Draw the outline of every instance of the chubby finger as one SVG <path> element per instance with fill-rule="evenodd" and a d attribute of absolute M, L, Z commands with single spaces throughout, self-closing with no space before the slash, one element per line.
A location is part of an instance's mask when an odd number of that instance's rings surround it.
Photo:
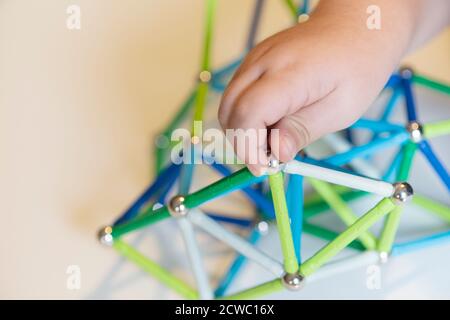
<path fill-rule="evenodd" d="M 218 118 L 221 125 L 225 129 L 227 123 L 234 104 L 237 99 L 244 93 L 247 88 L 260 78 L 263 73 L 263 69 L 257 66 L 255 66 L 237 76 L 232 79 L 223 95 L 219 108 Z"/>
<path fill-rule="evenodd" d="M 274 129 L 278 129 L 278 139 L 270 139 L 270 143 L 275 156 L 281 161 L 286 162 L 292 160 L 301 149 L 325 135 L 348 127 L 357 117 L 352 116 L 352 114 L 344 111 L 346 109 L 339 106 L 343 101 L 339 99 L 338 94 L 331 94 L 319 101 L 301 109 L 295 113 L 281 119 L 278 123 L 273 126 Z"/>
<path fill-rule="evenodd" d="M 297 98 L 301 100 L 303 98 L 294 97 L 289 95 L 289 91 L 285 81 L 281 81 L 276 77 L 267 77 L 263 76 L 246 89 L 246 91 L 240 96 L 232 107 L 228 119 L 222 123 L 225 129 L 233 129 L 240 140 L 240 146 L 234 138 L 234 145 L 237 156 L 247 164 L 251 172 L 257 175 L 263 173 L 268 161 L 267 154 L 268 149 L 267 138 L 269 133 L 268 129 L 293 110 L 292 105 L 299 102 Z M 243 140 L 248 139 L 244 146 Z"/>

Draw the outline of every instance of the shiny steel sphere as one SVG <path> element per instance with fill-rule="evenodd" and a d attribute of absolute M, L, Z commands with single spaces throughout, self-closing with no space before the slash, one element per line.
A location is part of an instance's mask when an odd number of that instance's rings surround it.
<path fill-rule="evenodd" d="M 402 67 L 399 71 L 400 75 L 404 78 L 411 79 L 413 77 L 414 73 L 413 69 L 409 67 Z"/>
<path fill-rule="evenodd" d="M 267 172 L 269 175 L 272 174 L 278 173 L 280 170 L 280 161 L 277 159 L 271 156 L 267 166 Z"/>
<path fill-rule="evenodd" d="M 389 258 L 389 254 L 386 252 L 380 252 L 379 255 L 380 262 L 384 264 L 385 263 L 387 263 Z"/>
<path fill-rule="evenodd" d="M 414 122 L 410 122 L 406 127 L 407 131 L 410 133 L 410 137 L 413 142 L 417 143 L 423 140 L 423 128 L 421 124 L 417 122 L 413 121 Z"/>
<path fill-rule="evenodd" d="M 99 230 L 97 235 L 99 240 L 101 244 L 108 246 L 112 246 L 114 242 L 114 240 L 112 234 L 112 230 L 113 230 L 111 226 L 105 226 Z"/>
<path fill-rule="evenodd" d="M 199 77 L 200 81 L 204 83 L 206 83 L 210 82 L 210 81 L 212 77 L 212 75 L 210 71 L 206 70 L 205 70 L 201 72 L 200 71 Z"/>
<path fill-rule="evenodd" d="M 394 192 L 392 196 L 393 199 L 399 204 L 405 203 L 411 199 L 414 193 L 413 190 L 412 186 L 406 182 L 398 182 L 393 184 L 394 188 Z"/>
<path fill-rule="evenodd" d="M 292 291 L 296 291 L 301 289 L 304 285 L 304 277 L 298 273 L 290 274 L 291 273 L 286 273 L 282 278 L 282 282 L 285 288 Z"/>
<path fill-rule="evenodd" d="M 168 206 L 169 212 L 173 217 L 181 217 L 186 216 L 188 212 L 188 208 L 186 207 L 184 203 L 185 199 L 183 195 L 178 195 L 173 197 L 170 201 Z"/>

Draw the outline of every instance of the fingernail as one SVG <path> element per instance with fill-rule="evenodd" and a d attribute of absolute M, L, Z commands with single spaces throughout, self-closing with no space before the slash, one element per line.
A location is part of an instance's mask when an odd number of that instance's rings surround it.
<path fill-rule="evenodd" d="M 265 174 L 265 168 L 261 166 L 257 165 L 249 165 L 247 166 L 249 170 L 253 175 L 257 177 L 261 176 Z"/>

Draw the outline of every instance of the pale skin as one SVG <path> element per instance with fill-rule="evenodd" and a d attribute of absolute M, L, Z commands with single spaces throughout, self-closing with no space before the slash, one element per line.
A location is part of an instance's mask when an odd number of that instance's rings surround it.
<path fill-rule="evenodd" d="M 303 148 L 326 134 L 346 128 L 359 118 L 373 102 L 402 58 L 449 25 L 450 1 L 446 0 L 322 0 L 308 21 L 280 32 L 258 44 L 247 56 L 231 81 L 223 96 L 219 110 L 219 121 L 224 129 L 279 129 L 279 139 L 265 138 L 245 148 L 236 148 L 236 155 L 243 160 L 254 175 L 263 174 L 268 162 L 267 150 L 271 149 L 274 157 L 284 162 L 291 160 Z M 366 12 L 368 5 L 378 5 L 381 10 L 381 30 L 368 30 L 366 23 L 368 16 Z M 258 159 L 256 163 L 250 163 L 249 159 Z"/>

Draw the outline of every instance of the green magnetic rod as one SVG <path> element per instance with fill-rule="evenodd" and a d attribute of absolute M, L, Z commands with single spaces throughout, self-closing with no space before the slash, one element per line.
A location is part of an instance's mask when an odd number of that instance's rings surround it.
<path fill-rule="evenodd" d="M 117 252 L 140 268 L 145 272 L 157 279 L 168 287 L 172 289 L 186 299 L 199 299 L 200 295 L 196 290 L 182 280 L 173 275 L 168 269 L 162 267 L 144 255 L 122 240 L 119 239 L 113 243 L 113 247 Z"/>
<path fill-rule="evenodd" d="M 307 220 L 312 217 L 325 212 L 330 209 L 330 205 L 320 197 L 318 193 L 314 193 L 314 194 L 305 199 L 303 228 L 304 232 L 308 233 L 319 238 L 330 241 L 337 237 L 338 233 L 329 229 L 309 223 Z M 335 193 L 339 194 L 341 199 L 348 202 L 369 195 L 369 193 L 362 191 L 358 191 L 352 190 L 347 187 L 336 185 L 329 185 Z M 360 251 L 367 250 L 359 240 L 356 240 L 348 245 L 353 249 Z M 442 209 L 438 212 L 442 212 Z"/>
<path fill-rule="evenodd" d="M 217 2 L 217 0 L 206 0 L 207 11 L 205 24 L 206 26 L 204 38 L 204 43 L 202 63 L 202 70 L 209 70 L 210 66 L 211 56 L 211 48 L 212 38 L 213 32 L 214 18 Z"/>
<path fill-rule="evenodd" d="M 202 121 L 205 107 L 207 99 L 209 88 L 209 84 L 206 82 L 201 82 L 198 84 L 195 102 L 194 113 L 193 117 L 194 121 Z M 195 135 L 199 134 L 195 131 L 194 123 L 192 123 L 192 131 L 194 135 Z"/>
<path fill-rule="evenodd" d="M 319 214 L 323 213 L 330 209 L 330 205 L 322 199 L 316 201 L 316 197 L 317 193 L 315 193 L 313 197 L 308 198 L 308 200 L 305 199 L 304 214 L 304 219 L 307 219 Z M 349 202 L 360 198 L 369 195 L 369 193 L 362 191 L 357 191 L 353 190 L 339 193 L 339 191 L 334 188 L 332 189 L 339 194 L 339 195 L 344 201 Z M 308 201 L 312 199 L 314 201 Z"/>
<path fill-rule="evenodd" d="M 318 204 L 324 202 L 322 197 L 316 192 L 309 195 L 305 195 L 305 197 L 304 202 L 305 206 L 313 206 Z M 345 196 L 349 194 L 357 192 L 361 192 L 359 191 L 355 191 L 355 190 L 348 187 L 343 186 L 339 185 L 332 185 L 333 190 L 339 194 L 341 196 Z M 368 194 L 365 191 L 364 194 Z"/>
<path fill-rule="evenodd" d="M 185 298 L 190 299 L 198 299 L 199 297 L 198 292 L 183 281 L 174 276 L 167 270 L 163 268 L 136 250 L 131 246 L 124 242 L 119 239 L 114 242 L 113 246 L 120 254 L 128 259 L 134 263 L 144 271 L 157 279 L 161 282 L 168 286 Z"/>
<path fill-rule="evenodd" d="M 422 75 L 414 75 L 412 80 L 416 83 L 441 92 L 445 94 L 450 95 L 450 86 L 446 84 L 437 81 L 429 78 Z"/>
<path fill-rule="evenodd" d="M 293 274 L 298 271 L 298 265 L 294 247 L 293 239 L 290 224 L 289 217 L 284 188 L 284 181 L 282 172 L 277 172 L 277 173 L 269 175 L 269 184 L 273 200 L 277 225 L 283 256 L 285 272 Z"/>
<path fill-rule="evenodd" d="M 352 210 L 332 187 L 331 185 L 326 182 L 315 179 L 310 178 L 308 180 L 313 187 L 325 200 L 335 212 L 344 223 L 349 226 L 355 222 L 358 218 Z M 375 236 L 368 232 L 361 234 L 360 240 L 363 244 L 368 250 L 372 250 L 376 248 L 377 241 Z"/>
<path fill-rule="evenodd" d="M 424 124 L 424 134 L 426 138 L 431 138 L 440 136 L 450 134 L 450 119 L 449 119 L 447 120 L 446 120 Z"/>
<path fill-rule="evenodd" d="M 191 194 L 185 196 L 184 204 L 188 209 L 197 207 L 205 203 L 225 194 L 242 188 L 259 181 L 265 178 L 265 176 L 260 177 L 256 177 L 246 168 L 244 168 L 222 179 Z M 164 206 L 156 210 L 149 208 L 132 220 L 123 224 L 118 225 L 114 227 L 111 233 L 113 238 L 117 238 L 127 233 L 154 223 L 169 217 L 170 213 L 167 206 Z"/>
<path fill-rule="evenodd" d="M 296 6 L 292 0 L 284 0 L 284 1 L 290 12 L 295 20 L 297 20 L 297 10 Z"/>
<path fill-rule="evenodd" d="M 378 251 L 386 256 L 390 252 L 395 239 L 395 236 L 400 222 L 400 218 L 402 213 L 402 207 L 398 206 L 393 211 L 386 219 L 384 223 L 378 243 Z M 417 148 L 416 144 L 410 141 L 404 146 L 402 151 L 403 155 L 399 170 L 397 174 L 397 181 L 405 181 L 408 179 L 414 156 Z"/>
<path fill-rule="evenodd" d="M 449 207 L 438 202 L 423 196 L 417 195 L 415 195 L 413 199 L 413 203 L 426 209 L 430 212 L 441 218 L 443 220 L 450 224 L 450 207 Z"/>
<path fill-rule="evenodd" d="M 194 113 L 193 117 L 194 121 L 202 121 L 204 110 L 208 93 L 208 86 L 209 78 L 211 74 L 209 70 L 211 57 L 211 48 L 214 19 L 214 15 L 216 8 L 217 0 L 206 0 L 207 4 L 207 11 L 205 25 L 205 36 L 204 41 L 203 56 L 201 64 L 202 72 L 208 72 L 204 76 L 207 78 L 203 78 L 202 73 L 199 75 L 201 82 L 197 85 L 195 90 L 190 94 L 188 98 L 183 104 L 170 124 L 161 135 L 168 138 L 171 132 L 178 127 L 183 120 L 187 118 L 190 110 L 194 107 Z M 158 148 L 156 152 L 156 167 L 158 173 L 164 164 L 166 154 L 166 149 Z M 192 124 L 192 130 L 195 128 Z"/>
<path fill-rule="evenodd" d="M 202 70 L 199 76 L 200 82 L 197 87 L 196 100 L 195 102 L 194 115 L 193 117 L 194 121 L 202 121 L 207 98 L 208 94 L 209 83 L 211 76 L 210 66 L 211 62 L 211 47 L 213 32 L 214 19 L 217 2 L 217 0 L 206 0 L 207 11 L 205 25 L 206 25 L 204 43 L 202 63 L 201 66 Z M 194 131 L 194 125 L 192 131 L 195 136 L 196 134 Z"/>
<path fill-rule="evenodd" d="M 377 221 L 389 213 L 398 206 L 392 198 L 384 198 L 365 214 L 357 220 L 343 232 L 326 245 L 310 258 L 301 264 L 299 268 L 299 272 L 302 276 L 307 277 L 314 273 L 323 265 L 331 259 L 365 232 Z M 224 299 L 252 299 L 257 297 L 257 296 L 269 294 L 283 289 L 284 287 L 283 283 L 281 279 L 276 279 L 246 290 L 221 298 Z"/>
<path fill-rule="evenodd" d="M 310 223 L 306 222 L 303 222 L 303 230 L 304 232 L 319 238 L 326 240 L 331 241 L 336 238 L 339 234 L 339 233 L 320 226 L 314 225 Z M 366 249 L 362 243 L 358 240 L 356 239 L 348 245 L 348 247 L 358 251 L 365 251 Z"/>
<path fill-rule="evenodd" d="M 347 246 L 353 241 L 358 238 L 372 226 L 378 220 L 392 211 L 393 209 L 398 207 L 391 198 L 384 198 L 373 208 L 357 220 L 343 232 L 336 237 L 336 238 L 321 249 L 315 254 L 301 265 L 299 270 L 302 275 L 306 277 L 312 274 L 319 268 Z"/>
<path fill-rule="evenodd" d="M 427 210 L 431 213 L 450 224 L 450 207 L 424 196 L 415 193 L 412 199 L 412 203 Z M 330 241 L 334 239 L 338 234 L 336 232 L 320 226 L 314 225 L 304 220 L 303 231 L 319 238 Z M 315 202 L 305 208 L 304 215 L 305 220 L 308 218 L 327 211 L 330 207 L 325 201 L 319 202 Z M 342 199 L 348 202 L 361 197 L 368 195 L 366 192 L 360 191 L 346 193 L 341 195 Z M 360 241 L 356 240 L 348 246 L 359 251 L 367 250 Z"/>
<path fill-rule="evenodd" d="M 278 291 L 281 291 L 284 287 L 281 279 L 274 279 L 274 280 L 264 283 L 252 288 L 227 296 L 219 298 L 222 300 L 245 300 L 252 299 L 256 298 L 260 296 L 264 296 Z"/>
<path fill-rule="evenodd" d="M 170 136 L 172 131 L 173 131 L 186 119 L 194 104 L 196 96 L 196 90 L 193 90 L 177 112 L 174 118 L 166 128 L 160 135 L 160 137 L 164 137 L 168 141 L 170 141 Z M 159 173 L 165 162 L 167 153 L 167 148 L 162 148 L 156 145 L 156 172 Z"/>

